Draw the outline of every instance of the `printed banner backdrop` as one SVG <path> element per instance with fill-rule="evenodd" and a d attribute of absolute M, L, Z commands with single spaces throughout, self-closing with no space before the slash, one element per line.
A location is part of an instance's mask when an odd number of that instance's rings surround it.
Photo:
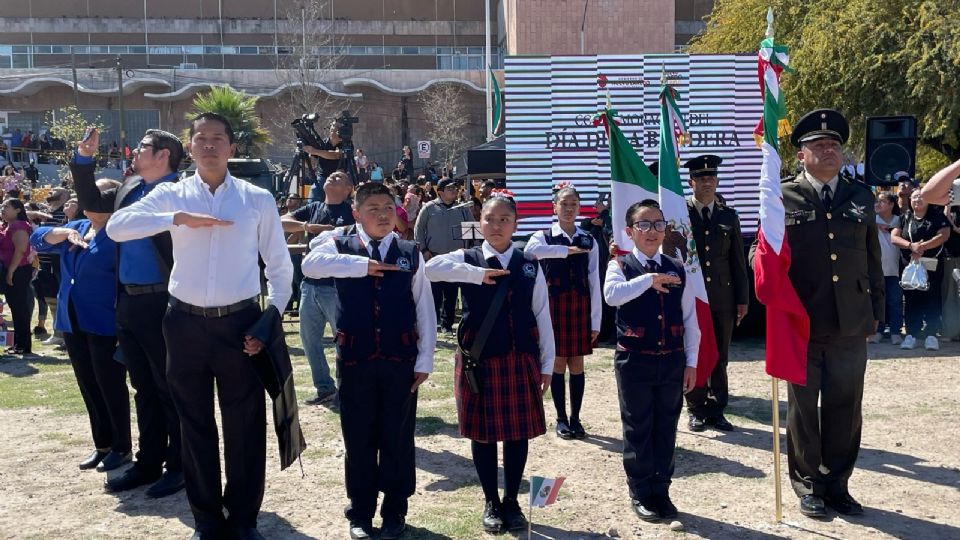
<path fill-rule="evenodd" d="M 660 82 L 663 72 L 681 95 L 680 107 L 692 136 L 691 144 L 680 149 L 680 163 L 699 154 L 715 154 L 723 158 L 718 191 L 740 215 L 744 232 L 755 233 L 758 219 L 757 187 L 762 156 L 754 141 L 753 130 L 762 112 L 762 100 L 757 89 L 756 55 L 667 55 L 529 56 L 505 57 L 506 163 L 508 188 L 515 193 L 521 218 L 519 234 L 526 235 L 549 226 L 552 222 L 551 187 L 561 181 L 571 181 L 582 195 L 584 215 L 593 215 L 592 205 L 599 195 L 610 191 L 609 154 L 604 128 L 593 125 L 592 117 L 603 108 L 609 93 L 613 108 L 619 112 L 622 131 L 647 164 L 658 159 L 659 101 Z M 688 172 L 681 167 L 681 174 L 685 180 Z"/>

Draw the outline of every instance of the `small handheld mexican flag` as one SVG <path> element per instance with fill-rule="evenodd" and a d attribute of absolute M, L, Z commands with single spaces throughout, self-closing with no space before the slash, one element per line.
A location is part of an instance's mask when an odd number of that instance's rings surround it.
<path fill-rule="evenodd" d="M 542 508 L 555 502 L 561 486 L 565 479 L 564 477 L 548 478 L 533 476 L 530 481 L 530 506 Z"/>

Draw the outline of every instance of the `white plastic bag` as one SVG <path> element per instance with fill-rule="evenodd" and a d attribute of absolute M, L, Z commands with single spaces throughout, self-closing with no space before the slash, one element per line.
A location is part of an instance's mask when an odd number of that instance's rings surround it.
<path fill-rule="evenodd" d="M 911 260 L 904 269 L 901 278 L 901 286 L 903 290 L 910 290 L 927 291 L 930 285 L 927 271 L 921 263 L 917 260 Z"/>

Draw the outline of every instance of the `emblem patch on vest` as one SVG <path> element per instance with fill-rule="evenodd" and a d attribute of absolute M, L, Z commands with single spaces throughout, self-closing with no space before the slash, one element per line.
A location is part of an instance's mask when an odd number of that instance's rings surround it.
<path fill-rule="evenodd" d="M 536 270 L 535 266 L 531 263 L 526 263 L 522 266 L 522 270 L 525 277 L 532 278 L 536 277 Z"/>
<path fill-rule="evenodd" d="M 405 272 L 409 272 L 411 268 L 411 264 L 409 260 L 405 257 L 399 257 L 396 263 L 399 269 Z"/>

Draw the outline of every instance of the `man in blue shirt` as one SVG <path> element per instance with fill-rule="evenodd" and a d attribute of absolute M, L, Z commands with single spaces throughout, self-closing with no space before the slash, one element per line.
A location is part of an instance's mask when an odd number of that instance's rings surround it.
<path fill-rule="evenodd" d="M 169 233 L 163 233 L 156 236 L 119 243 L 117 315 L 117 331 L 120 348 L 136 393 L 135 400 L 140 440 L 135 464 L 121 475 L 107 480 L 105 486 L 108 491 L 119 492 L 154 483 L 145 493 L 150 497 L 163 497 L 179 491 L 184 485 L 181 458 L 180 422 L 169 391 L 166 379 L 166 347 L 162 331 L 162 321 L 169 299 L 167 284 L 172 264 L 172 246 Z M 176 172 L 184 156 L 183 144 L 174 134 L 152 129 L 146 131 L 133 153 L 132 166 L 137 175 L 126 178 L 116 195 L 115 205 L 102 198 L 95 185 L 93 157 L 99 146 L 99 136 L 95 129 L 88 139 L 78 145 L 77 155 L 71 167 L 78 199 L 82 207 L 96 211 L 109 212 L 128 206 L 143 198 L 159 184 L 177 180 Z"/>

